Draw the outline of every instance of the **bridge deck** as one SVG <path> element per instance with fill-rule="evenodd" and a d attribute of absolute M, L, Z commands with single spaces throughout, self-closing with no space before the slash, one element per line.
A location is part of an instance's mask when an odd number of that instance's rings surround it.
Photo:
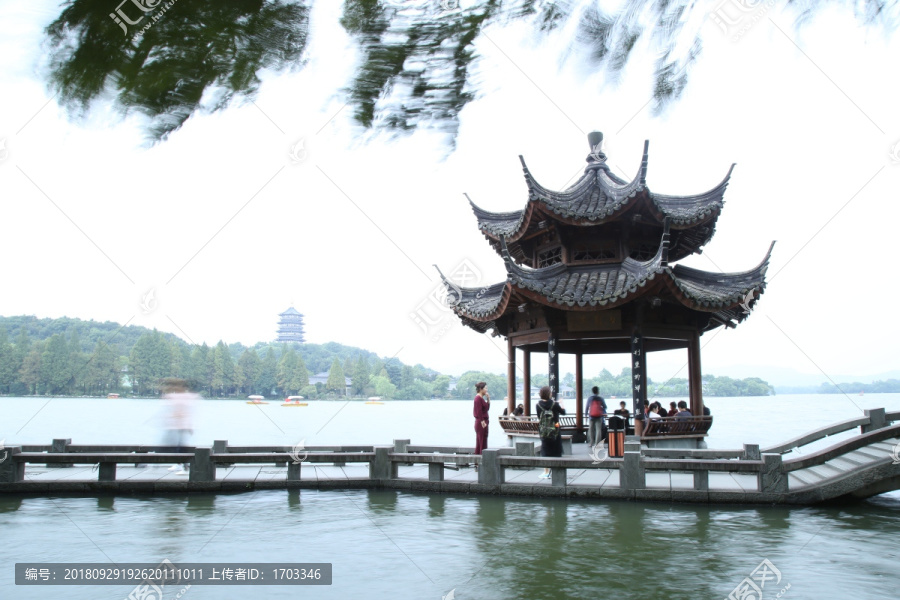
<path fill-rule="evenodd" d="M 0 493 L 41 495 L 56 494 L 239 492 L 257 489 L 390 489 L 429 492 L 700 502 L 811 504 L 842 499 L 859 499 L 900 488 L 900 423 L 900 414 L 877 409 L 857 418 L 811 432 L 767 452 L 752 444 L 739 450 L 650 449 L 638 438 L 626 439 L 624 458 L 609 458 L 600 449 L 574 443 L 573 454 L 559 458 L 537 458 L 535 443 L 518 443 L 515 448 L 487 449 L 482 456 L 475 456 L 471 447 L 410 446 L 409 440 L 395 440 L 393 446 L 330 446 L 286 449 L 277 447 L 228 447 L 226 440 L 176 453 L 168 446 L 72 446 L 69 440 L 54 440 L 50 446 L 15 446 L 5 448 L 0 456 Z M 804 452 L 798 449 L 859 426 L 861 432 L 826 448 Z M 190 464 L 189 473 L 169 470 L 171 464 Z M 547 468 L 549 479 L 539 477 Z"/>

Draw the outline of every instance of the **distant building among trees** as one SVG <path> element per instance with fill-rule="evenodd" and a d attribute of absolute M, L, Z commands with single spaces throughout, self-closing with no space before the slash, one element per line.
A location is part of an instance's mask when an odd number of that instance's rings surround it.
<path fill-rule="evenodd" d="M 303 320 L 303 315 L 291 307 L 279 315 L 279 319 L 276 342 L 294 342 L 305 343 Z"/>

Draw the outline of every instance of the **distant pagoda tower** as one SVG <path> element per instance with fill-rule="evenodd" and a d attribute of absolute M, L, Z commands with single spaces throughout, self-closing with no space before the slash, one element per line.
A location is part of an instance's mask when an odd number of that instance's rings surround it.
<path fill-rule="evenodd" d="M 630 354 L 632 362 L 633 411 L 641 415 L 647 400 L 646 352 L 687 348 L 690 403 L 693 415 L 703 415 L 700 335 L 720 327 L 731 328 L 745 320 L 763 292 L 771 247 L 761 262 L 748 271 L 733 273 L 708 272 L 672 263 L 698 252 L 712 239 L 731 171 L 711 190 L 696 195 L 676 196 L 654 193 L 647 187 L 648 142 L 635 178 L 627 182 L 613 173 L 601 148 L 602 134 L 596 131 L 588 136 L 590 149 L 583 175 L 565 191 L 552 191 L 539 184 L 521 159 L 529 195 L 524 208 L 513 212 L 493 213 L 470 203 L 481 232 L 506 265 L 507 279 L 486 287 L 466 288 L 444 278 L 451 307 L 465 325 L 481 333 L 491 329 L 508 340 L 508 391 L 510 411 L 515 403 L 516 350 L 524 352 L 524 380 L 530 382 L 531 352 L 548 354 L 549 382 L 555 398 L 559 388 L 558 358 L 561 353 L 576 355 L 576 407 L 582 407 L 582 355 L 587 354 Z M 530 394 L 524 394 L 526 414 L 530 414 Z M 577 427 L 581 427 L 581 411 L 576 409 Z"/>
<path fill-rule="evenodd" d="M 292 342 L 305 343 L 304 333 L 303 315 L 291 307 L 279 315 L 277 342 Z"/>

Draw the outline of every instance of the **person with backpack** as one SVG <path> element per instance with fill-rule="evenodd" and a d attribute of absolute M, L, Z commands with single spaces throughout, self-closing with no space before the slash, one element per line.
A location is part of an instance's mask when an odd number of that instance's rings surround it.
<path fill-rule="evenodd" d="M 541 457 L 562 457 L 562 437 L 559 430 L 559 415 L 567 413 L 557 401 L 553 400 L 551 396 L 551 390 L 549 386 L 543 386 L 539 391 L 540 399 L 536 406 L 539 425 L 539 433 L 541 441 Z M 548 468 L 538 477 L 549 479 L 551 475 Z"/>
<path fill-rule="evenodd" d="M 606 438 L 605 423 L 605 417 L 607 410 L 607 406 L 604 399 L 599 394 L 599 390 L 598 386 L 594 386 L 591 391 L 593 395 L 588 398 L 585 411 L 589 417 L 589 424 L 587 440 L 589 445 L 593 446 L 600 443 Z"/>

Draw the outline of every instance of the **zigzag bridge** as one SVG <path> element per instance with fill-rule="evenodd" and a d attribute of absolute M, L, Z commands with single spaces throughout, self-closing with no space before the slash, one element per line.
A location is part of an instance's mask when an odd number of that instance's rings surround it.
<path fill-rule="evenodd" d="M 865 411 L 865 415 L 816 430 L 779 445 L 761 449 L 758 445 L 746 445 L 739 450 L 648 449 L 637 437 L 626 440 L 624 458 L 610 458 L 597 453 L 583 454 L 588 446 L 576 444 L 575 454 L 552 459 L 535 456 L 539 443 L 518 441 L 514 448 L 487 449 L 480 457 L 469 447 L 415 446 L 407 440 L 395 440 L 393 446 L 229 447 L 227 441 L 217 440 L 212 447 L 191 447 L 179 452 L 164 446 L 80 446 L 66 439 L 54 440 L 51 445 L 15 446 L 0 450 L 0 493 L 11 495 L 62 495 L 143 494 L 239 492 L 262 489 L 390 489 L 421 492 L 492 494 L 498 495 L 719 503 L 809 504 L 856 500 L 900 489 L 900 422 L 900 413 L 876 409 Z M 830 436 L 858 429 L 858 433 L 829 447 L 804 453 L 801 449 Z M 179 475 L 161 467 L 176 463 L 190 463 L 189 475 Z M 536 477 L 546 467 L 552 472 L 549 480 Z"/>

